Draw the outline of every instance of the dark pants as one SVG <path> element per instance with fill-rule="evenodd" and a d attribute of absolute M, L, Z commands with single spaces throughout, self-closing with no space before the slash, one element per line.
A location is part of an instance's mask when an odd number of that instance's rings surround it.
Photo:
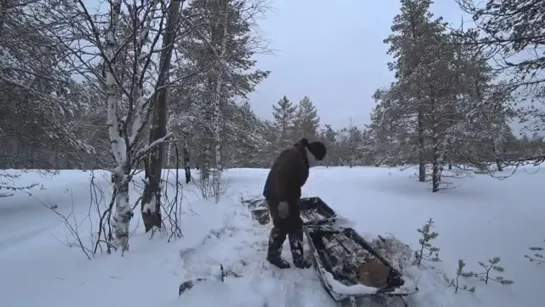
<path fill-rule="evenodd" d="M 303 223 L 300 214 L 299 208 L 291 208 L 288 217 L 282 220 L 278 215 L 278 202 L 268 201 L 267 202 L 273 223 L 273 227 L 270 233 L 267 258 L 272 259 L 277 259 L 281 257 L 282 248 L 287 235 L 288 237 L 291 251 L 294 263 L 301 262 L 303 261 Z"/>

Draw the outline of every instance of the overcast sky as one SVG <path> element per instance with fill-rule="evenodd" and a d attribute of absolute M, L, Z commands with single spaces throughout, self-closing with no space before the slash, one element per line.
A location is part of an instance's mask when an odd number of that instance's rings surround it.
<path fill-rule="evenodd" d="M 272 107 L 284 94 L 292 101 L 298 102 L 304 95 L 309 96 L 318 109 L 322 125 L 327 123 L 336 128 L 347 127 L 351 116 L 353 124 L 361 127 L 369 122 L 369 114 L 374 103 L 371 97 L 376 88 L 388 85 L 393 79 L 393 74 L 389 72 L 386 65 L 391 58 L 386 53 L 388 47 L 381 41 L 389 35 L 393 17 L 399 12 L 400 0 L 328 0 L 269 0 L 274 8 L 260 24 L 263 31 L 270 42 L 270 47 L 276 50 L 274 55 L 264 55 L 257 58 L 259 68 L 272 71 L 269 77 L 258 86 L 257 91 L 250 96 L 250 101 L 257 115 L 268 119 L 272 119 Z M 436 0 L 432 9 L 436 17 L 443 16 L 446 21 L 460 23 L 462 15 L 454 0 Z"/>

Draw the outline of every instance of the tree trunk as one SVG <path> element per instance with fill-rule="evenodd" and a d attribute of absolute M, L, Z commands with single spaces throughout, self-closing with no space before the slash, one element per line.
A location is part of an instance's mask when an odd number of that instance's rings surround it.
<path fill-rule="evenodd" d="M 432 151 L 433 155 L 432 162 L 432 192 L 439 192 L 439 187 L 441 171 L 441 167 L 439 141 L 439 133 L 438 118 L 436 114 L 436 110 L 435 99 L 431 98 L 430 106 L 432 119 L 431 123 L 432 125 Z"/>
<path fill-rule="evenodd" d="M 163 35 L 163 49 L 160 59 L 160 68 L 154 100 L 154 108 L 152 124 L 150 132 L 150 143 L 165 137 L 167 133 L 168 111 L 168 91 L 169 73 L 173 47 L 179 21 L 181 0 L 174 0 L 170 6 L 168 12 L 165 31 Z M 161 228 L 162 221 L 161 212 L 161 177 L 163 166 L 165 143 L 158 143 L 150 152 L 148 163 L 146 163 L 146 176 L 147 180 L 143 192 L 141 206 L 142 217 L 146 233 L 154 227 Z"/>
<path fill-rule="evenodd" d="M 503 171 L 502 160 L 502 156 L 499 149 L 498 143 L 495 139 L 493 140 L 492 141 L 493 151 L 498 172 L 499 171 Z"/>
<path fill-rule="evenodd" d="M 129 181 L 130 167 L 127 162 L 126 165 L 120 168 L 116 168 L 112 174 L 112 179 L 114 186 L 114 191 L 116 191 L 115 198 L 115 202 L 116 212 L 112 221 L 116 242 L 115 246 L 121 249 L 122 253 L 129 250 L 129 234 L 130 222 L 133 216 L 132 208 L 129 202 Z"/>
<path fill-rule="evenodd" d="M 210 175 L 210 168 L 211 146 L 211 137 L 206 137 L 204 141 L 205 142 L 203 151 L 202 156 L 202 163 L 200 171 L 201 177 L 201 184 L 206 185 L 208 184 L 208 182 Z M 209 118 L 211 117 L 207 115 L 205 121 L 209 123 L 210 122 Z M 210 133 L 205 133 L 205 135 L 209 136 Z"/>
<path fill-rule="evenodd" d="M 172 160 L 173 156 L 173 146 L 174 148 L 174 154 L 176 154 L 176 152 L 177 144 L 173 144 L 173 142 L 169 142 L 167 146 L 167 151 L 166 155 L 167 159 L 165 168 L 169 169 L 173 168 L 173 164 Z M 169 115 L 168 114 L 167 129 L 168 131 L 172 130 L 173 124 L 173 117 Z M 176 160 L 178 158 L 177 154 L 176 156 Z M 176 163 L 176 162 L 177 161 L 173 162 Z"/>
<path fill-rule="evenodd" d="M 432 192 L 436 192 L 439 191 L 440 175 L 440 164 L 439 157 L 440 159 L 439 148 L 438 140 L 434 135 L 433 140 L 433 157 L 432 184 Z"/>
<path fill-rule="evenodd" d="M 0 39 L 2 36 L 4 27 L 6 19 L 7 19 L 8 10 L 11 6 L 9 2 L 11 1 L 7 0 L 1 0 L 0 3 Z"/>
<path fill-rule="evenodd" d="M 112 182 L 116 191 L 115 198 L 115 204 L 116 211 L 113 217 L 112 225 L 114 229 L 116 244 L 116 248 L 121 248 L 122 253 L 129 249 L 129 232 L 130 222 L 133 216 L 132 208 L 129 203 L 129 191 L 130 157 L 127 153 L 125 140 L 119 128 L 119 122 L 117 116 L 117 109 L 119 101 L 117 85 L 114 75 L 116 66 L 115 59 L 115 53 L 117 46 L 115 38 L 117 34 L 120 11 L 121 11 L 121 0 L 116 0 L 111 3 L 111 16 L 110 25 L 105 36 L 105 60 L 110 63 L 104 67 L 107 108 L 107 121 L 108 133 L 110 140 L 112 153 L 116 162 L 117 166 L 112 172 Z"/>
<path fill-rule="evenodd" d="M 54 154 L 54 161 L 53 161 L 55 169 L 61 169 L 59 158 L 59 155 L 58 154 Z"/>
<path fill-rule="evenodd" d="M 203 113 L 205 125 L 204 132 L 204 137 L 202 141 L 200 141 L 204 143 L 202 152 L 200 169 L 201 185 L 202 187 L 208 186 L 208 182 L 210 178 L 211 158 L 212 146 L 211 142 L 213 142 L 213 132 L 212 128 L 213 122 L 213 118 L 211 114 L 212 110 L 211 109 L 214 104 L 214 93 L 215 85 L 214 80 L 209 76 L 207 80 L 207 89 L 208 93 L 207 97 L 208 101 L 203 107 Z"/>
<path fill-rule="evenodd" d="M 186 184 L 190 182 L 191 180 L 190 158 L 189 152 L 187 134 L 185 137 L 184 135 L 183 152 L 183 162 L 185 174 L 185 178 Z"/>
<path fill-rule="evenodd" d="M 229 11 L 229 1 L 223 1 L 223 30 L 221 36 L 222 39 L 221 48 L 217 65 L 216 74 L 215 108 L 214 112 L 215 154 L 216 169 L 214 173 L 214 184 L 215 188 L 214 191 L 216 204 L 219 200 L 221 185 L 221 176 L 223 169 L 223 164 L 221 152 L 221 146 L 222 138 L 221 134 L 222 120 L 221 107 L 224 99 L 223 95 L 223 75 L 221 72 L 221 66 L 226 53 L 227 43 L 227 34 Z"/>
<path fill-rule="evenodd" d="M 172 148 L 172 142 L 169 142 L 167 146 L 167 157 L 166 166 L 169 170 L 171 168 L 171 164 Z"/>
<path fill-rule="evenodd" d="M 421 106 L 422 102 L 419 102 L 418 115 L 417 113 L 418 136 L 418 148 L 419 170 L 419 182 L 425 182 L 426 180 L 425 158 L 424 153 L 425 146 L 424 129 L 424 122 L 423 124 L 424 118 L 423 111 Z"/>

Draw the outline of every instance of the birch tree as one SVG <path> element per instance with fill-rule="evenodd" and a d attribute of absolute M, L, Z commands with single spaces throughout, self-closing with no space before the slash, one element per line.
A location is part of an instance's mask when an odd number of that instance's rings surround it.
<path fill-rule="evenodd" d="M 56 43 L 66 47 L 65 58 L 71 70 L 87 80 L 102 97 L 106 111 L 106 121 L 111 153 L 115 165 L 110 173 L 115 197 L 115 213 L 112 218 L 115 240 L 107 243 L 124 252 L 129 249 L 129 230 L 133 212 L 129 197 L 129 184 L 137 171 L 136 166 L 158 145 L 163 143 L 170 137 L 168 133 L 148 143 L 143 140 L 143 136 L 160 90 L 168 85 L 159 79 L 165 80 L 160 71 L 160 55 L 163 51 L 160 44 L 165 28 L 165 21 L 170 7 L 178 2 L 137 1 L 131 2 L 113 0 L 108 2 L 107 13 L 87 2 L 49 2 L 42 7 L 46 20 L 56 20 L 56 26 L 49 29 L 49 35 Z"/>
<path fill-rule="evenodd" d="M 256 52 L 260 52 L 262 45 L 254 29 L 256 14 L 260 13 L 262 8 L 259 1 L 254 2 L 225 0 L 218 1 L 202 0 L 194 0 L 184 12 L 184 21 L 193 28 L 180 46 L 180 51 L 196 70 L 203 73 L 195 75 L 194 82 L 197 105 L 200 109 L 202 122 L 199 135 L 202 148 L 200 152 L 201 183 L 204 196 L 214 195 L 216 202 L 219 198 L 221 175 L 224 165 L 222 157 L 222 148 L 225 119 L 224 109 L 237 98 L 245 98 L 248 93 L 253 91 L 256 85 L 270 73 L 255 68 L 255 61 L 251 58 Z M 212 183 L 210 183 L 210 172 L 214 166 Z"/>

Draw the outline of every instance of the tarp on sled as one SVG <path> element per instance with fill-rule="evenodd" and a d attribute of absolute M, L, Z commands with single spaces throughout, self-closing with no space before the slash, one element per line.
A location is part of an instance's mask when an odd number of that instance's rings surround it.
<path fill-rule="evenodd" d="M 334 220 L 337 216 L 336 212 L 331 208 L 319 197 L 306 197 L 300 199 L 301 218 L 305 224 L 312 224 L 314 225 L 326 223 Z M 248 207 L 252 214 L 253 218 L 263 225 L 270 223 L 270 216 L 268 207 L 265 199 L 257 198 L 258 199 L 245 200 L 243 201 Z"/>

